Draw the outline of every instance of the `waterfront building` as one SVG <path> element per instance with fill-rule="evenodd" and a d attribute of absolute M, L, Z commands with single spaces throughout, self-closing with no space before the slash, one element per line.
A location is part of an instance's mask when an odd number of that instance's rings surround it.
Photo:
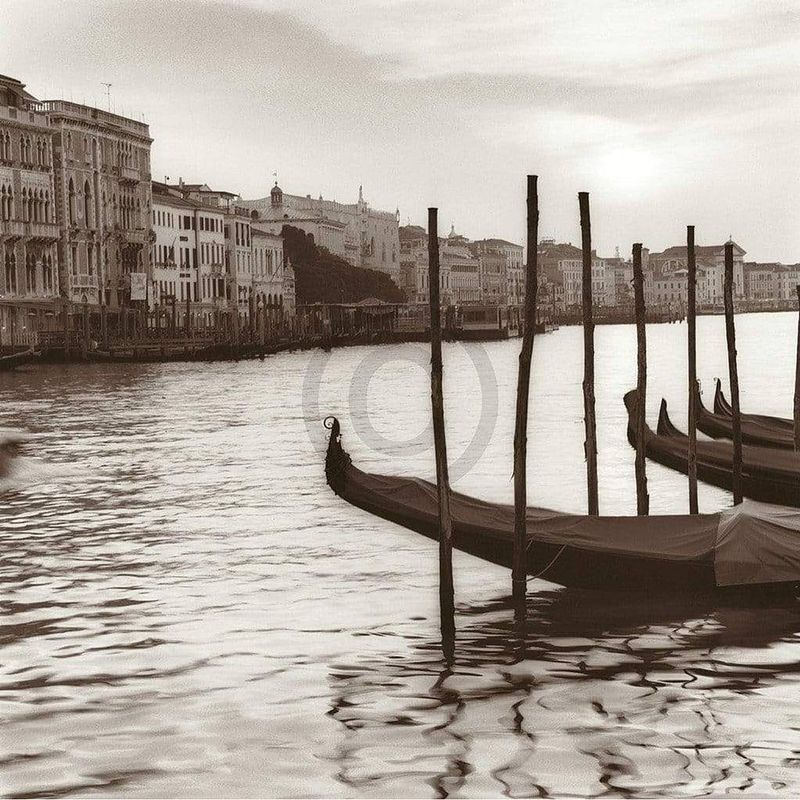
<path fill-rule="evenodd" d="M 555 293 L 556 301 L 556 310 L 563 311 L 582 307 L 582 289 L 583 283 L 582 250 L 570 243 L 557 243 L 551 239 L 544 239 L 539 243 L 538 258 L 540 269 L 550 283 L 556 286 L 561 286 L 562 291 Z M 616 288 L 616 281 L 613 270 L 607 269 L 604 260 L 592 252 L 592 289 L 594 306 L 613 306 Z"/>
<path fill-rule="evenodd" d="M 193 316 L 200 314 L 206 326 L 212 322 L 215 309 L 227 307 L 227 282 L 225 233 L 225 211 L 220 208 L 188 199 L 178 189 L 153 181 L 152 188 L 153 207 L 152 222 L 155 238 L 153 253 L 153 276 L 152 305 L 184 304 L 189 299 Z M 185 321 L 183 306 L 178 314 Z"/>
<path fill-rule="evenodd" d="M 37 100 L 26 92 L 24 84 L 13 78 L 0 75 L 0 347 L 32 342 L 33 329 L 40 328 L 46 314 L 52 314 L 52 299 L 59 295 L 58 270 L 58 248 L 59 228 L 56 222 L 53 157 L 50 125 L 47 116 L 37 109 Z"/>
<path fill-rule="evenodd" d="M 59 254 L 61 292 L 69 301 L 118 307 L 147 299 L 139 295 L 139 288 L 151 282 L 151 199 L 150 150 L 152 141 L 145 123 L 95 108 L 61 100 L 49 100 L 37 104 L 37 109 L 48 115 L 53 135 L 55 172 L 56 218 L 60 225 Z"/>
<path fill-rule="evenodd" d="M 771 301 L 777 299 L 776 272 L 781 265 L 774 263 L 762 263 L 748 262 L 743 265 L 744 285 L 744 293 L 747 300 Z"/>
<path fill-rule="evenodd" d="M 253 295 L 252 266 L 251 213 L 241 205 L 241 197 L 236 193 L 213 189 L 206 184 L 186 184 L 180 178 L 178 184 L 172 187 L 185 199 L 192 201 L 205 209 L 213 209 L 216 214 L 209 213 L 208 229 L 204 226 L 198 232 L 199 242 L 204 244 L 208 260 L 206 275 L 201 277 L 201 296 L 206 304 L 210 302 L 213 308 L 229 307 L 237 309 L 237 320 L 246 321 L 249 316 L 250 299 Z M 223 246 L 224 270 L 218 260 L 219 246 Z M 216 220 L 219 214 L 223 221 L 221 233 Z"/>
<path fill-rule="evenodd" d="M 284 308 L 285 298 L 286 273 L 288 269 L 284 262 L 283 240 L 281 236 L 264 229 L 255 220 L 251 225 L 253 271 L 252 276 L 252 285 L 255 298 L 259 304 L 268 308 Z"/>
<path fill-rule="evenodd" d="M 474 252 L 479 255 L 502 256 L 505 262 L 502 269 L 504 285 L 498 286 L 499 296 L 504 297 L 499 304 L 516 305 L 524 305 L 525 291 L 525 275 L 524 252 L 523 246 L 498 238 L 475 240 L 472 244 Z M 493 303 L 494 294 L 493 290 L 495 282 L 491 278 L 487 281 L 488 291 L 484 288 L 484 296 L 482 302 L 489 304 Z M 500 265 L 493 259 L 487 259 L 487 266 L 492 269 L 496 268 Z"/>
<path fill-rule="evenodd" d="M 697 292 L 698 302 L 704 305 L 720 305 L 723 301 L 724 277 L 724 262 L 725 244 L 706 246 L 696 246 L 695 251 L 698 274 Z M 687 249 L 685 245 L 670 247 L 659 253 L 652 253 L 650 257 L 650 265 L 654 275 L 667 276 L 678 270 L 688 269 Z M 732 240 L 728 241 L 733 244 L 734 290 L 734 297 L 744 297 L 745 293 L 743 258 L 747 252 Z"/>
<path fill-rule="evenodd" d="M 426 231 L 421 226 L 409 225 L 399 227 L 400 257 L 401 269 L 399 286 L 404 291 L 408 304 L 428 303 L 427 283 L 428 271 L 428 239 Z"/>
<path fill-rule="evenodd" d="M 290 224 L 312 234 L 316 244 L 343 258 L 352 265 L 386 272 L 399 286 L 400 258 L 399 225 L 399 211 L 390 212 L 373 209 L 363 197 L 362 186 L 356 203 L 348 204 L 306 196 L 285 194 L 276 183 L 267 197 L 241 202 L 242 207 L 258 212 L 258 221 L 281 225 Z"/>
<path fill-rule="evenodd" d="M 479 266 L 480 286 L 480 292 L 481 302 L 486 305 L 508 305 L 510 298 L 507 259 L 505 255 L 499 252 L 486 251 L 478 253 L 477 258 Z"/>
<path fill-rule="evenodd" d="M 797 286 L 800 285 L 800 264 L 793 265 L 779 265 L 775 272 L 775 295 L 777 300 L 782 301 L 797 301 Z"/>
<path fill-rule="evenodd" d="M 645 279 L 644 290 L 645 304 L 647 308 L 664 308 L 685 310 L 687 301 L 688 270 L 684 269 L 678 269 L 668 274 L 655 277 L 651 275 Z"/>
<path fill-rule="evenodd" d="M 443 302 L 456 305 L 475 304 L 482 302 L 482 293 L 480 267 L 480 261 L 470 249 L 469 242 L 464 236 L 456 234 L 453 225 L 447 238 L 440 239 L 439 247 L 440 259 L 440 270 L 444 269 L 447 279 L 442 289 L 443 295 Z"/>

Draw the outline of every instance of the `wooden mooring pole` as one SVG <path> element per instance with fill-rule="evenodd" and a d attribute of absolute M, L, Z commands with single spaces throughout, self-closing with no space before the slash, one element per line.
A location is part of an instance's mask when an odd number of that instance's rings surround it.
<path fill-rule="evenodd" d="M 584 349 L 584 374 L 583 383 L 585 434 L 585 455 L 587 463 L 588 509 L 590 515 L 599 515 L 595 400 L 594 387 L 594 330 L 593 313 L 591 226 L 590 221 L 589 192 L 579 192 L 579 203 L 582 240 L 582 306 Z"/>
<path fill-rule="evenodd" d="M 515 601 L 524 601 L 527 587 L 527 530 L 526 523 L 527 501 L 527 430 L 531 365 L 535 332 L 538 279 L 537 271 L 538 203 L 537 176 L 530 174 L 527 178 L 527 257 L 525 299 L 525 314 L 522 344 L 519 357 L 514 444 L 514 480 L 515 526 L 512 572 L 512 593 Z"/>
<path fill-rule="evenodd" d="M 725 244 L 725 264 L 724 297 L 727 348 L 732 411 L 733 461 L 732 486 L 734 505 L 740 504 L 743 498 L 742 491 L 742 441 L 738 375 L 734 317 L 733 290 L 733 246 L 730 242 Z"/>
<path fill-rule="evenodd" d="M 449 503 L 449 479 L 444 418 L 442 348 L 441 339 L 440 295 L 438 224 L 438 209 L 428 208 L 429 297 L 431 322 L 431 392 L 439 513 L 439 589 L 441 630 L 443 649 L 448 660 L 452 658 L 455 633 L 454 610 L 454 591 L 452 567 L 452 528 Z"/>
<path fill-rule="evenodd" d="M 649 515 L 649 498 L 647 486 L 645 442 L 647 370 L 645 302 L 644 297 L 644 281 L 642 267 L 642 243 L 634 243 L 632 252 L 635 307 L 637 338 L 637 391 L 636 414 L 636 450 L 635 469 L 637 500 L 637 515 Z"/>
<path fill-rule="evenodd" d="M 793 415 L 794 421 L 794 447 L 795 451 L 800 452 L 800 313 L 798 313 L 798 329 L 796 351 L 796 368 Z M 800 312 L 800 283 L 796 288 L 798 300 L 798 312 Z"/>
<path fill-rule="evenodd" d="M 699 514 L 697 475 L 697 401 L 699 389 L 697 382 L 696 357 L 696 272 L 695 229 L 691 224 L 687 229 L 687 263 L 688 267 L 687 286 L 688 367 L 688 464 L 689 514 Z"/>

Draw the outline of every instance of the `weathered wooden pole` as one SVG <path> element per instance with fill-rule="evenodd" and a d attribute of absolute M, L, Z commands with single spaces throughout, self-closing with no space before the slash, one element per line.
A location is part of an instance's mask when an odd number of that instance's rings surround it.
<path fill-rule="evenodd" d="M 429 207 L 428 215 L 429 300 L 431 319 L 431 394 L 439 511 L 439 592 L 442 641 L 446 656 L 451 655 L 455 634 L 454 611 L 454 592 L 452 566 L 452 529 L 449 504 L 449 476 L 447 458 L 443 398 L 443 370 L 441 337 L 438 223 L 438 209 Z"/>
<path fill-rule="evenodd" d="M 733 246 L 731 242 L 725 244 L 725 265 L 724 298 L 728 360 L 732 413 L 733 454 L 732 475 L 732 486 L 734 505 L 740 504 L 743 498 L 742 491 L 742 442 L 737 359 L 735 336 L 733 293 Z"/>
<path fill-rule="evenodd" d="M 186 308 L 185 331 L 187 338 L 191 337 L 192 331 L 191 308 L 191 298 L 190 294 L 191 284 L 187 284 Z"/>
<path fill-rule="evenodd" d="M 691 224 L 687 229 L 687 263 L 688 267 L 687 286 L 688 358 L 688 386 L 689 390 L 688 407 L 688 464 L 689 508 L 690 514 L 699 514 L 697 476 L 697 396 L 698 392 L 696 362 L 696 272 L 695 229 Z"/>
<path fill-rule="evenodd" d="M 794 447 L 795 451 L 800 452 L 800 313 L 798 315 L 798 331 L 797 338 L 795 387 L 794 396 Z M 798 311 L 800 312 L 800 283 L 796 288 L 798 300 Z"/>
<path fill-rule="evenodd" d="M 595 400 L 594 389 L 594 334 L 592 284 L 592 258 L 589 198 L 588 192 L 579 192 L 579 203 L 582 240 L 582 306 L 584 349 L 584 371 L 583 386 L 585 429 L 585 455 L 587 463 L 588 509 L 590 515 L 599 515 L 596 428 Z"/>
<path fill-rule="evenodd" d="M 636 448 L 635 471 L 637 499 L 637 515 L 649 515 L 649 498 L 647 486 L 645 442 L 646 414 L 647 365 L 646 342 L 646 315 L 644 293 L 644 281 L 642 267 L 642 243 L 635 243 L 632 250 L 635 312 L 637 335 L 637 392 L 636 415 Z"/>
<path fill-rule="evenodd" d="M 525 600 L 527 586 L 527 530 L 526 523 L 527 501 L 527 431 L 530 377 L 535 328 L 538 281 L 537 269 L 538 203 L 537 176 L 530 174 L 527 178 L 527 253 L 524 330 L 519 358 L 514 443 L 514 479 L 515 527 L 512 569 L 512 593 L 515 600 Z"/>

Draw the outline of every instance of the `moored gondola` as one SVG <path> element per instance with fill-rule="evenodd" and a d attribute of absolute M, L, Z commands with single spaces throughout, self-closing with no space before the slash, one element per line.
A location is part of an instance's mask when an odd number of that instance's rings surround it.
<path fill-rule="evenodd" d="M 15 369 L 20 366 L 30 363 L 38 359 L 42 354 L 33 348 L 27 350 L 6 355 L 0 356 L 0 371 L 6 371 Z"/>
<path fill-rule="evenodd" d="M 789 419 L 772 416 L 756 414 L 741 414 L 742 420 L 753 420 L 777 430 L 784 430 L 793 431 L 793 421 Z M 716 384 L 714 406 L 714 413 L 721 416 L 732 417 L 733 413 L 732 407 L 725 397 L 722 391 L 721 382 L 717 377 Z"/>
<path fill-rule="evenodd" d="M 743 448 L 742 478 L 744 496 L 758 501 L 796 507 L 800 507 L 800 455 L 790 451 L 747 445 Z M 684 474 L 688 473 L 688 437 L 676 428 L 669 418 L 666 401 L 662 400 L 657 433 L 646 427 L 645 446 L 647 457 Z M 732 490 L 733 444 L 729 440 L 697 441 L 697 475 L 700 480 L 725 489 Z M 635 406 L 635 392 L 630 392 L 624 397 L 629 416 L 628 425 L 628 440 L 634 447 L 636 439 L 634 414 Z"/>
<path fill-rule="evenodd" d="M 741 422 L 742 440 L 744 444 L 790 450 L 794 449 L 793 425 L 791 421 L 775 417 L 751 414 L 741 414 Z M 697 426 L 700 431 L 715 439 L 732 439 L 733 414 L 722 393 L 720 381 L 717 380 L 714 412 L 706 408 L 702 402 L 699 389 L 696 389 L 697 417 Z"/>
<path fill-rule="evenodd" d="M 527 573 L 567 586 L 658 592 L 703 592 L 724 589 L 768 591 L 775 587 L 795 589 L 800 577 L 800 512 L 749 502 L 716 514 L 639 517 L 603 517 L 563 513 L 543 508 L 527 508 Z M 325 422 L 330 431 L 325 467 L 328 486 L 350 504 L 437 541 L 438 537 L 438 502 L 436 485 L 422 479 L 364 473 L 355 466 L 342 446 L 339 422 L 330 416 Z M 505 567 L 511 567 L 514 530 L 514 506 L 492 503 L 452 491 L 450 502 L 454 548 Z M 764 530 L 770 533 L 769 549 L 760 553 L 758 549 Z"/>

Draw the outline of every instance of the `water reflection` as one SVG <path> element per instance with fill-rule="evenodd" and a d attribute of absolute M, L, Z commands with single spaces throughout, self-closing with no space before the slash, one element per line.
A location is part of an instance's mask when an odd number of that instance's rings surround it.
<path fill-rule="evenodd" d="M 329 713 L 347 730 L 347 745 L 337 759 L 340 779 L 360 792 L 369 793 L 377 776 L 392 776 L 390 786 L 401 794 L 423 776 L 439 796 L 497 794 L 509 796 L 629 796 L 714 794 L 761 787 L 771 794 L 797 784 L 788 778 L 797 758 L 799 741 L 786 702 L 800 670 L 800 604 L 793 598 L 774 599 L 761 604 L 715 597 L 671 598 L 541 588 L 528 596 L 524 632 L 509 597 L 459 608 L 454 666 L 443 665 L 439 641 L 409 637 L 406 651 L 334 666 L 329 676 L 335 697 Z M 741 698 L 746 696 L 748 705 L 744 716 Z"/>

